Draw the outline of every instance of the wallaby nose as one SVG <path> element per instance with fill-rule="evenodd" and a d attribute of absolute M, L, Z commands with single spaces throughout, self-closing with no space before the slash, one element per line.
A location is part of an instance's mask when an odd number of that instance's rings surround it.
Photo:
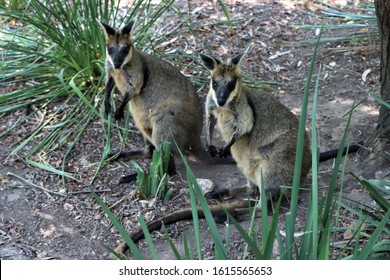
<path fill-rule="evenodd" d="M 225 105 L 226 101 L 226 99 L 217 99 L 218 105 L 221 107 Z"/>
<path fill-rule="evenodd" d="M 225 94 L 227 93 L 223 91 L 219 92 L 217 92 L 217 102 L 219 107 L 220 105 L 220 107 L 225 105 L 227 101 L 229 94 Z"/>
<path fill-rule="evenodd" d="M 120 69 L 123 63 L 123 59 L 115 59 L 113 60 L 114 68 L 116 69 Z"/>

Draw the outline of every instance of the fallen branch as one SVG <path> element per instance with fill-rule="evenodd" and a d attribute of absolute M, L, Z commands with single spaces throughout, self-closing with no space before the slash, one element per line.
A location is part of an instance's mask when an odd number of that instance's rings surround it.
<path fill-rule="evenodd" d="M 147 228 L 149 232 L 160 229 L 163 225 L 167 225 L 175 223 L 180 221 L 192 219 L 192 208 L 184 208 L 186 209 L 181 209 L 168 213 L 162 217 L 156 220 L 152 221 L 147 224 Z M 230 211 L 240 209 L 247 209 L 256 205 L 255 201 L 242 200 L 240 201 L 223 204 L 213 205 L 209 206 L 211 213 L 214 215 L 225 213 L 226 211 Z M 140 226 L 136 231 L 130 234 L 130 238 L 132 239 L 134 243 L 138 241 L 144 237 L 144 232 Z M 122 255 L 129 249 L 128 245 L 124 240 L 114 250 L 117 254 Z M 204 218 L 204 215 L 202 207 L 197 207 L 197 210 L 199 218 Z M 112 259 L 118 259 L 114 254 L 110 254 L 109 258 Z"/>

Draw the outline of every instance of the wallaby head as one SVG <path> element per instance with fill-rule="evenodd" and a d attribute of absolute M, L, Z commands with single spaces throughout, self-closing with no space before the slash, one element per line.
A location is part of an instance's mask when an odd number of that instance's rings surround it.
<path fill-rule="evenodd" d="M 218 59 L 202 54 L 200 56 L 202 60 L 205 67 L 211 71 L 211 76 L 210 93 L 217 106 L 220 107 L 227 105 L 240 93 L 241 80 L 240 75 L 240 63 L 245 53 L 241 53 L 233 58 L 228 60 L 227 63 L 223 63 Z"/>
<path fill-rule="evenodd" d="M 111 64 L 114 69 L 119 69 L 131 61 L 133 52 L 133 43 L 131 38 L 134 21 L 130 21 L 125 27 L 120 30 L 115 29 L 106 24 L 99 22 L 103 29 L 105 35 L 106 43 L 106 57 L 107 61 Z"/>

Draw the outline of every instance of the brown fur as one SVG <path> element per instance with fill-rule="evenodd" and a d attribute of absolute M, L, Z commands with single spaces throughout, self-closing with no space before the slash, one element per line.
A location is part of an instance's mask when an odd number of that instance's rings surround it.
<path fill-rule="evenodd" d="M 131 37 L 133 22 L 130 22 L 128 26 L 119 31 L 102 23 L 105 34 L 107 47 L 106 68 L 106 94 L 105 105 L 106 113 L 110 113 L 111 107 L 109 99 L 114 84 L 125 98 L 115 114 L 117 120 L 122 117 L 125 106 L 128 102 L 134 122 L 146 140 L 147 146 L 144 153 L 145 158 L 150 155 L 150 146 L 157 147 L 163 140 L 171 141 L 174 153 L 177 154 L 176 145 L 184 153 L 193 154 L 200 159 L 206 152 L 201 143 L 201 137 L 203 122 L 203 112 L 200 100 L 190 81 L 174 67 L 168 63 L 136 49 L 133 44 Z M 135 155 L 130 153 L 123 153 L 121 157 L 127 158 Z"/>
<path fill-rule="evenodd" d="M 205 55 L 200 55 L 204 63 L 211 72 L 211 84 L 206 103 L 206 113 L 207 127 L 215 117 L 217 126 L 227 146 L 222 149 L 224 153 L 229 149 L 239 168 L 248 180 L 248 185 L 251 193 L 258 193 L 258 189 L 262 184 L 263 176 L 266 193 L 274 198 L 280 193 L 280 186 L 291 186 L 294 172 L 297 137 L 299 122 L 296 116 L 286 107 L 270 95 L 251 90 L 243 86 L 239 73 L 239 64 L 242 54 L 225 63 Z M 311 167 L 311 159 L 308 135 L 305 135 L 304 151 L 302 169 L 302 177 L 306 176 Z M 228 92 L 224 82 L 232 80 L 236 79 L 235 87 Z M 211 146 L 212 127 L 207 137 L 207 144 Z"/>

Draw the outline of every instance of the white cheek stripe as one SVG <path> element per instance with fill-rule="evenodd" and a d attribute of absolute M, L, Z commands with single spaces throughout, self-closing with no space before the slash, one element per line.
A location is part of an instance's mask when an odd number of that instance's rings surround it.
<path fill-rule="evenodd" d="M 121 66 L 122 67 L 128 63 L 131 59 L 133 54 L 133 47 L 130 47 L 130 51 L 129 52 L 125 58 Z"/>
<path fill-rule="evenodd" d="M 212 82 L 210 82 L 210 87 L 209 94 L 211 94 L 211 96 L 216 106 L 219 107 L 219 103 L 218 105 L 216 94 L 212 86 Z"/>
<path fill-rule="evenodd" d="M 234 98 L 237 94 L 238 92 L 238 88 L 237 90 L 238 83 L 236 83 L 236 85 L 234 89 L 230 94 L 226 102 L 226 105 L 230 103 Z"/>
<path fill-rule="evenodd" d="M 114 65 L 113 61 L 111 57 L 108 52 L 107 50 L 106 53 L 106 58 L 109 63 L 110 63 L 113 68 L 115 68 Z"/>
<path fill-rule="evenodd" d="M 121 66 L 121 68 L 125 65 L 130 61 L 133 54 L 133 48 L 131 47 L 129 52 L 125 58 Z M 107 50 L 106 51 L 106 58 L 112 66 L 114 68 L 115 68 L 114 63 L 112 58 L 109 54 Z"/>

